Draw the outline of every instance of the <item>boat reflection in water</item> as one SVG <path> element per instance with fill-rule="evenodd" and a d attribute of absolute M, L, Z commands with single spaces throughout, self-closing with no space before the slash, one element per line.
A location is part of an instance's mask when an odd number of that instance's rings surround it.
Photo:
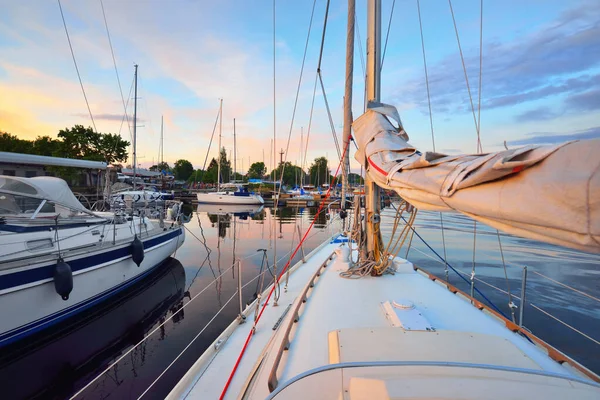
<path fill-rule="evenodd" d="M 35 397 L 66 398 L 76 390 L 77 382 L 87 377 L 94 376 L 121 354 L 140 341 L 148 332 L 182 307 L 184 298 L 190 296 L 185 290 L 185 272 L 181 262 L 170 257 L 164 264 L 133 288 L 122 293 L 113 300 L 91 309 L 81 316 L 57 325 L 43 334 L 33 336 L 24 343 L 20 343 L 4 348 L 0 357 L 0 383 L 3 398 L 28 398 Z M 134 370 L 144 364 L 146 360 L 145 342 L 132 352 L 130 367 Z M 184 309 L 172 318 L 175 324 L 184 318 Z M 156 334 L 159 340 L 163 340 L 166 334 L 163 328 Z M 116 369 L 114 379 L 119 380 Z"/>
<path fill-rule="evenodd" d="M 255 215 L 259 214 L 263 211 L 264 207 L 263 205 L 247 205 L 217 204 L 198 204 L 198 212 L 205 212 L 209 215 L 227 215 L 229 214 L 237 216 L 241 219 L 246 219 Z"/>

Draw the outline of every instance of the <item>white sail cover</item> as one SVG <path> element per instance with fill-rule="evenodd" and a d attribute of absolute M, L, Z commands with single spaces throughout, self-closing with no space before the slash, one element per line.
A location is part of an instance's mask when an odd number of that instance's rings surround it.
<path fill-rule="evenodd" d="M 371 179 L 381 187 L 394 190 L 404 199 L 419 209 L 439 211 L 457 211 L 488 225 L 511 234 L 590 252 L 600 253 L 600 139 L 575 141 L 549 146 L 533 145 L 495 153 L 453 156 L 428 152 L 423 154 L 410 145 L 395 107 L 373 102 L 365 114 L 353 122 L 355 138 L 359 148 L 355 157 L 365 168 Z"/>

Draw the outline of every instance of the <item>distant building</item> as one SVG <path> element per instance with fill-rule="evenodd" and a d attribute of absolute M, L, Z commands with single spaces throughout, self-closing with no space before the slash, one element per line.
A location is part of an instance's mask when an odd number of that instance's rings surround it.
<path fill-rule="evenodd" d="M 72 186 L 96 186 L 100 177 L 102 172 L 106 169 L 106 163 L 102 162 L 64 158 L 5 152 L 0 152 L 0 174 L 3 175 L 29 178 L 41 176 L 55 176 L 50 167 L 69 167 L 81 169 L 77 177 L 68 183 Z"/>

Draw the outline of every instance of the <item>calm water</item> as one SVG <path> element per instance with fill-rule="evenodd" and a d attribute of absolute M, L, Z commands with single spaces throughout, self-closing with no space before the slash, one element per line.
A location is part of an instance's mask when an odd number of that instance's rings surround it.
<path fill-rule="evenodd" d="M 258 249 L 267 249 L 268 260 L 272 266 L 274 245 L 280 258 L 285 256 L 298 241 L 297 224 L 305 231 L 317 210 L 284 208 L 274 217 L 270 209 L 228 215 L 218 210 L 194 212 L 187 228 L 186 242 L 173 257 L 141 284 L 111 302 L 95 309 L 78 319 L 2 352 L 0 356 L 0 385 L 4 398 L 42 397 L 47 398 L 65 398 L 75 393 L 152 331 L 157 331 L 87 388 L 79 398 L 138 398 L 198 334 L 202 332 L 183 354 L 158 380 L 144 398 L 163 398 L 205 349 L 238 313 L 237 297 L 228 303 L 235 291 L 238 277 L 236 268 L 231 268 L 234 259 L 242 258 L 242 280 L 245 284 L 256 277 L 261 268 L 262 254 Z M 527 301 L 549 312 L 596 339 L 600 339 L 600 309 L 597 302 L 536 275 L 535 271 L 597 297 L 600 292 L 600 257 L 500 234 L 512 294 L 520 295 L 522 266 L 526 265 L 530 271 L 527 283 Z M 528 305 L 524 317 L 525 325 L 536 334 L 594 370 L 600 373 L 600 349 L 597 344 L 575 333 Z M 449 262 L 455 268 L 470 274 L 473 256 L 473 221 L 459 215 L 444 215 L 446 251 Z M 505 291 L 507 286 L 495 231 L 478 224 L 476 243 L 476 277 Z M 417 232 L 440 254 L 444 254 L 438 214 L 421 212 L 416 222 Z M 443 265 L 434 259 L 435 255 L 415 235 L 409 255 L 414 263 L 443 277 Z M 305 246 L 307 253 L 337 230 L 337 221 L 332 226 L 324 213 L 319 215 Z M 476 286 L 504 312 L 509 315 L 507 295 L 477 281 Z M 389 234 L 394 211 L 385 208 L 382 232 Z M 450 272 L 450 282 L 468 293 L 469 287 L 454 272 Z M 250 300 L 258 288 L 253 281 L 243 290 L 243 298 Z M 221 307 L 221 312 L 207 328 L 207 323 Z M 300 259 L 299 253 L 293 262 Z"/>

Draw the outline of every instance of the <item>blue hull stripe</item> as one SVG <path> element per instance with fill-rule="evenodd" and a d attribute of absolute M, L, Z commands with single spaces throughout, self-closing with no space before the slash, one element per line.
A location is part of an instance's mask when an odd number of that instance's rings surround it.
<path fill-rule="evenodd" d="M 163 262 L 153 266 L 144 272 L 118 285 L 77 304 L 73 305 L 55 313 L 42 318 L 12 330 L 0 335 L 0 347 L 1 347 L 46 328 L 89 308 L 129 287 L 145 277 Z M 144 247 L 149 248 L 178 236 L 181 234 L 182 228 L 169 233 L 169 234 L 144 242 Z M 98 258 L 96 255 L 91 257 L 86 257 L 87 260 Z M 41 268 L 48 268 L 53 269 L 54 265 Z M 87 268 L 93 265 L 89 262 Z M 102 262 L 95 262 L 94 266 Z M 116 259 L 121 256 L 117 256 L 112 259 Z M 130 253 L 128 246 L 126 250 Z"/>
<path fill-rule="evenodd" d="M 55 225 L 26 226 L 5 224 L 0 224 L 0 231 L 3 231 L 17 233 L 27 233 L 32 232 L 51 231 L 55 229 Z M 93 222 L 89 222 L 85 222 L 75 223 L 68 224 L 58 225 L 59 231 L 65 229 L 73 228 L 78 227 L 87 227 L 95 225 L 102 225 L 108 223 L 105 221 Z"/>
<path fill-rule="evenodd" d="M 47 279 L 53 278 L 54 269 L 56 262 L 45 266 L 0 276 L 0 290 L 6 289 Z M 73 272 L 88 268 L 92 266 L 108 262 L 123 257 L 131 256 L 131 247 L 126 245 L 125 247 L 73 260 L 65 260 L 70 266 Z M 152 247 L 166 241 L 179 235 L 181 230 L 177 229 L 165 235 L 145 241 L 144 246 L 145 249 Z"/>

